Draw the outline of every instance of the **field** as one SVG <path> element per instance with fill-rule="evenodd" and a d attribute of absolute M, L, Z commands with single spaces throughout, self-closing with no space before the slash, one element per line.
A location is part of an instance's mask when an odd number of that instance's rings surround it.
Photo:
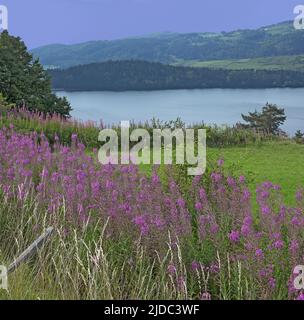
<path fill-rule="evenodd" d="M 304 184 L 304 173 L 303 169 L 304 157 L 304 146 L 294 143 L 286 142 L 276 143 L 267 143 L 257 146 L 253 145 L 245 147 L 217 148 L 212 148 L 208 149 L 208 159 L 224 158 L 227 166 L 230 167 L 236 167 L 239 174 L 243 174 L 249 179 L 251 191 L 255 191 L 256 185 L 268 180 L 281 186 L 286 202 L 290 204 L 294 204 L 296 190 Z"/>
<path fill-rule="evenodd" d="M 6 30 L 0 31 L 0 300 L 170 300 L 174 301 L 241 300 L 304 300 L 304 132 L 297 130 L 293 137 L 281 130 L 290 114 L 278 105 L 289 105 L 283 97 L 274 104 L 268 102 L 260 110 L 242 115 L 242 122 L 231 125 L 207 124 L 202 121 L 188 125 L 179 118 L 168 122 L 156 118 L 143 122 L 131 122 L 128 134 L 124 125 L 71 119 L 72 103 L 76 109 L 78 104 L 56 95 L 55 91 L 109 91 L 114 92 L 156 90 L 223 88 L 302 88 L 304 81 L 304 66 L 303 33 L 295 28 L 291 21 L 254 29 L 219 32 L 164 33 L 118 39 L 111 36 L 111 32 L 118 34 L 118 29 L 107 28 L 106 33 L 111 40 L 94 41 L 72 44 L 74 40 L 84 40 L 85 33 L 70 35 L 68 29 L 59 36 L 68 45 L 52 44 L 28 51 L 25 41 Z M 41 29 L 40 38 L 23 32 L 26 41 L 46 43 L 56 38 Z M 189 171 L 189 167 L 201 169 L 206 134 L 207 165 L 205 171 Z M 109 117 L 113 104 L 107 97 L 99 100 Z M 143 24 L 139 10 L 146 9 L 139 5 L 129 10 L 137 16 L 136 23 Z M 84 6 L 72 10 L 76 21 Z M 170 7 L 163 17 L 166 21 L 172 16 Z M 152 166 L 148 160 L 162 153 Z M 39 6 L 33 6 L 32 12 L 38 16 Z M 91 38 L 87 22 L 85 34 Z M 93 7 L 82 18 L 91 20 L 89 12 Z M 102 35 L 102 28 L 92 28 Z M 132 32 L 137 28 L 133 18 Z M 192 104 L 200 110 L 196 99 Z M 180 101 L 176 106 L 188 105 Z M 167 114 L 175 110 L 173 104 Z M 1 6 L 5 18 L 6 8 Z M 128 35 L 127 24 L 124 33 Z"/>
<path fill-rule="evenodd" d="M 300 71 L 304 71 L 304 55 L 299 55 L 297 56 L 287 56 L 269 57 L 246 59 L 222 60 L 218 60 L 198 61 L 200 60 L 185 61 L 181 60 L 176 62 L 175 65 L 187 66 L 196 67 L 209 67 L 217 69 L 241 70 L 245 69 L 268 70 L 285 70 Z"/>
<path fill-rule="evenodd" d="M 98 164 L 96 157 L 96 146 L 93 138 L 99 130 L 91 123 L 80 123 L 23 112 L 3 116 L 1 120 L 0 141 L 0 231 L 0 259 L 6 266 L 49 226 L 55 227 L 55 234 L 38 254 L 9 275 L 9 291 L 0 291 L 1 299 L 199 299 L 203 300 L 234 299 L 303 299 L 304 295 L 293 287 L 293 270 L 296 265 L 303 264 L 304 234 L 304 202 L 302 165 L 303 161 L 303 145 L 298 145 L 290 139 L 262 136 L 237 129 L 207 128 L 210 141 L 207 172 L 203 177 L 188 178 L 185 166 L 158 166 L 139 168 L 133 165 L 117 166 Z"/>

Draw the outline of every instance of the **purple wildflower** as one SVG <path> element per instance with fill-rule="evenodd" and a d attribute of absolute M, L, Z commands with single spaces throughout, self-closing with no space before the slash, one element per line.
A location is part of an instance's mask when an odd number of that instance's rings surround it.
<path fill-rule="evenodd" d="M 240 241 L 240 235 L 238 231 L 232 231 L 229 235 L 229 237 L 230 241 L 236 243 Z"/>
<path fill-rule="evenodd" d="M 304 293 L 300 293 L 296 300 L 303 301 L 304 301 Z"/>
<path fill-rule="evenodd" d="M 195 261 L 194 260 L 191 264 L 191 268 L 194 272 L 195 271 L 199 270 L 201 265 L 200 264 L 199 262 Z"/>
<path fill-rule="evenodd" d="M 218 166 L 220 166 L 220 167 L 224 165 L 224 160 L 223 159 L 219 159 L 217 162 Z"/>
<path fill-rule="evenodd" d="M 177 270 L 173 263 L 170 263 L 168 266 L 167 270 L 170 275 L 176 274 Z"/>
<path fill-rule="evenodd" d="M 240 176 L 239 178 L 239 182 L 242 184 L 245 183 L 246 180 L 244 176 Z"/>
<path fill-rule="evenodd" d="M 213 300 L 211 298 L 211 294 L 207 292 L 205 292 L 201 294 L 200 300 L 204 301 L 208 301 Z"/>
<path fill-rule="evenodd" d="M 264 258 L 264 254 L 262 249 L 257 249 L 255 252 L 255 256 L 258 258 Z"/>
<path fill-rule="evenodd" d="M 197 202 L 195 205 L 195 209 L 198 211 L 202 210 L 203 208 L 203 206 L 201 202 Z"/>

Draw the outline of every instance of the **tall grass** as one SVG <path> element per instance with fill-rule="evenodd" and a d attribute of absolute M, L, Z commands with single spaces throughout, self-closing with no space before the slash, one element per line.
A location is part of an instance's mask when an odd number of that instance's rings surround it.
<path fill-rule="evenodd" d="M 299 190 L 296 195 L 297 203 L 295 207 L 289 207 L 283 203 L 280 187 L 267 181 L 258 187 L 254 196 L 249 191 L 245 176 L 237 177 L 224 171 L 224 164 L 221 160 L 206 175 L 192 179 L 184 179 L 183 171 L 171 166 L 152 169 L 151 175 L 146 175 L 135 166 L 103 166 L 86 154 L 85 146 L 73 134 L 70 147 L 62 144 L 56 137 L 52 146 L 44 134 L 23 134 L 11 128 L 0 130 L 0 252 L 1 262 L 8 264 L 51 224 L 56 230 L 55 235 L 38 256 L 22 266 L 13 274 L 9 276 L 9 291 L 0 293 L 3 299 L 241 299 L 294 299 L 304 296 L 293 288 L 293 267 L 303 263 L 304 232 L 303 191 Z M 251 205 L 256 196 L 257 205 L 256 211 Z"/>
<path fill-rule="evenodd" d="M 98 141 L 99 131 L 105 128 L 110 128 L 116 131 L 120 140 L 120 124 L 105 125 L 102 121 L 98 122 L 88 121 L 80 121 L 73 119 L 67 119 L 54 115 L 47 115 L 37 112 L 32 112 L 25 109 L 20 109 L 3 112 L 0 118 L 0 127 L 13 125 L 16 131 L 23 133 L 35 132 L 39 133 L 43 132 L 52 144 L 57 135 L 62 144 L 70 145 L 72 142 L 72 135 L 76 134 L 81 142 L 89 149 L 99 148 L 102 145 Z M 265 141 L 274 141 L 287 139 L 285 137 L 272 135 L 266 132 L 246 129 L 239 126 L 213 125 L 208 125 L 202 122 L 187 125 L 179 118 L 175 119 L 177 120 L 164 122 L 157 119 L 153 119 L 149 121 L 134 123 L 136 122 L 130 122 L 130 130 L 138 128 L 146 129 L 149 132 L 152 140 L 153 134 L 153 129 L 161 129 L 169 128 L 171 129 L 180 128 L 207 129 L 207 145 L 210 147 L 221 147 L 236 146 L 252 144 L 259 144 Z"/>

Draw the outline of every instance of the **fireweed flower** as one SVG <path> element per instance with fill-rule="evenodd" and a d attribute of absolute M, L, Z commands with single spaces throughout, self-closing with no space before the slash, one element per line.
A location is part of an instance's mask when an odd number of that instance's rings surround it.
<path fill-rule="evenodd" d="M 184 208 L 186 203 L 185 202 L 184 200 L 180 198 L 180 199 L 177 200 L 177 203 L 179 207 Z"/>
<path fill-rule="evenodd" d="M 158 175 L 154 174 L 153 174 L 152 178 L 152 182 L 155 184 L 156 184 L 160 183 L 160 179 Z"/>
<path fill-rule="evenodd" d="M 254 249 L 254 248 L 253 244 L 249 242 L 245 242 L 244 248 L 248 251 L 250 251 Z"/>
<path fill-rule="evenodd" d="M 260 259 L 263 258 L 264 258 L 264 254 L 262 249 L 257 249 L 255 252 L 255 256 Z"/>
<path fill-rule="evenodd" d="M 220 166 L 220 167 L 224 165 L 224 160 L 223 159 L 219 159 L 217 162 L 218 166 Z"/>
<path fill-rule="evenodd" d="M 303 198 L 303 193 L 300 191 L 299 190 L 296 194 L 296 199 L 297 201 L 301 201 Z"/>
<path fill-rule="evenodd" d="M 184 291 L 186 287 L 186 282 L 184 277 L 183 276 L 179 276 L 177 282 L 177 286 L 180 291 Z"/>
<path fill-rule="evenodd" d="M 296 240 L 292 240 L 290 244 L 289 249 L 292 254 L 295 254 L 299 249 L 299 242 Z"/>
<path fill-rule="evenodd" d="M 274 242 L 273 247 L 274 248 L 279 250 L 283 248 L 284 246 L 284 242 L 282 240 L 278 240 Z"/>
<path fill-rule="evenodd" d="M 243 191 L 243 193 L 242 197 L 243 201 L 247 202 L 246 201 L 250 200 L 251 194 L 250 192 L 246 187 Z"/>
<path fill-rule="evenodd" d="M 231 187 L 235 187 L 236 185 L 236 183 L 234 179 L 235 178 L 229 177 L 228 176 L 227 181 L 228 185 Z"/>
<path fill-rule="evenodd" d="M 298 216 L 294 216 L 293 218 L 292 216 L 291 223 L 292 225 L 296 226 L 300 226 L 301 224 L 300 218 Z"/>
<path fill-rule="evenodd" d="M 195 261 L 194 260 L 191 264 L 191 269 L 194 271 L 198 271 L 199 270 L 201 266 L 199 262 Z"/>
<path fill-rule="evenodd" d="M 219 273 L 220 269 L 219 270 L 219 265 L 216 263 L 214 263 L 210 265 L 210 272 L 213 274 L 215 274 Z"/>
<path fill-rule="evenodd" d="M 275 289 L 276 287 L 276 280 L 272 277 L 268 280 L 268 284 L 271 289 Z"/>
<path fill-rule="evenodd" d="M 217 183 L 221 181 L 222 177 L 222 175 L 218 173 L 214 172 L 211 174 L 211 180 L 212 178 L 213 182 Z"/>
<path fill-rule="evenodd" d="M 242 184 L 245 183 L 246 180 L 244 176 L 240 176 L 239 178 L 239 182 Z"/>
<path fill-rule="evenodd" d="M 265 215 L 269 215 L 271 213 L 271 209 L 267 206 L 263 206 L 262 209 L 262 214 Z"/>
<path fill-rule="evenodd" d="M 200 202 L 197 202 L 195 205 L 195 209 L 198 211 L 202 210 L 203 206 Z"/>
<path fill-rule="evenodd" d="M 257 188 L 257 201 L 260 209 L 257 219 L 253 220 L 250 192 L 243 176 L 235 179 L 218 172 L 213 172 L 207 186 L 199 178 L 194 178 L 193 192 L 184 193 L 174 178 L 174 172 L 169 170 L 169 191 L 163 184 L 155 168 L 151 176 L 143 174 L 135 165 L 118 166 L 98 164 L 95 157 L 88 156 L 83 145 L 78 141 L 70 147 L 61 145 L 57 140 L 55 145 L 50 145 L 45 136 L 36 134 L 22 135 L 12 130 L 0 130 L 0 177 L 1 191 L 6 200 L 15 199 L 22 204 L 32 193 L 37 201 L 37 210 L 47 210 L 54 224 L 61 223 L 57 215 L 64 207 L 67 224 L 61 227 L 68 230 L 82 227 L 84 223 L 90 224 L 94 221 L 105 221 L 110 217 L 106 237 L 115 241 L 125 234 L 136 244 L 140 241 L 152 257 L 155 252 L 166 253 L 169 233 L 171 237 L 172 251 L 176 250 L 179 242 L 181 248 L 185 247 L 184 239 L 189 239 L 193 234 L 193 224 L 198 227 L 200 244 L 210 243 L 214 252 L 218 250 L 221 255 L 223 237 L 217 235 L 224 234 L 224 238 L 234 244 L 228 247 L 231 264 L 242 259 L 242 268 L 249 272 L 261 283 L 261 290 L 270 298 L 276 283 L 290 277 L 291 270 L 286 270 L 288 263 L 302 263 L 303 231 L 304 226 L 303 191 L 299 190 L 296 195 L 298 202 L 294 208 L 284 205 L 279 187 L 267 181 Z M 200 268 L 200 263 L 193 260 L 191 253 L 186 251 L 188 270 Z M 209 267 L 211 282 L 217 275 L 219 266 L 215 263 Z M 168 267 L 167 274 L 176 274 L 177 270 L 172 261 Z M 282 269 L 282 276 L 274 277 L 274 267 Z M 228 236 L 225 222 L 228 218 L 230 224 Z M 266 264 L 268 260 L 274 262 L 275 266 L 271 268 Z M 209 298 L 209 292 L 203 292 L 202 297 Z M 216 255 L 210 257 L 210 261 L 216 261 Z M 299 293 L 293 292 L 292 299 L 296 298 Z M 290 253 L 285 255 L 285 245 Z M 79 140 L 74 134 L 72 140 Z"/>
<path fill-rule="evenodd" d="M 273 185 L 271 182 L 267 181 L 262 183 L 262 187 L 264 187 L 266 189 L 270 189 L 274 186 Z"/>
<path fill-rule="evenodd" d="M 175 264 L 170 263 L 168 266 L 167 270 L 170 275 L 172 275 L 176 274 L 177 270 L 175 266 L 173 265 Z"/>
<path fill-rule="evenodd" d="M 213 300 L 211 298 L 211 294 L 207 292 L 205 292 L 201 294 L 200 299 L 200 300 L 204 301 Z"/>
<path fill-rule="evenodd" d="M 205 200 L 207 196 L 205 191 L 202 187 L 199 191 L 199 196 L 201 200 Z"/>
<path fill-rule="evenodd" d="M 210 230 L 211 234 L 213 234 L 213 235 L 217 233 L 218 233 L 219 229 L 219 228 L 218 224 L 214 223 L 212 225 L 211 223 Z"/>
<path fill-rule="evenodd" d="M 157 228 L 162 229 L 163 229 L 163 228 L 166 224 L 164 220 L 162 218 L 158 217 L 156 217 L 154 221 L 155 224 Z"/>
<path fill-rule="evenodd" d="M 107 180 L 106 182 L 106 186 L 104 186 L 108 189 L 112 189 L 114 187 L 114 183 L 111 181 Z"/>
<path fill-rule="evenodd" d="M 241 228 L 241 232 L 243 236 L 247 236 L 250 232 L 250 225 L 244 224 L 243 225 Z"/>
<path fill-rule="evenodd" d="M 267 197 L 268 199 L 270 195 L 268 191 L 262 191 L 260 195 L 263 200 L 267 199 Z"/>
<path fill-rule="evenodd" d="M 300 295 L 298 296 L 296 300 L 303 301 L 304 301 L 304 293 L 300 293 Z"/>
<path fill-rule="evenodd" d="M 287 209 L 283 204 L 282 206 L 281 204 L 280 209 L 278 216 L 278 219 L 282 222 L 283 222 L 286 216 Z"/>
<path fill-rule="evenodd" d="M 240 235 L 238 231 L 233 231 L 229 234 L 229 238 L 231 242 L 236 243 L 240 241 Z"/>
<path fill-rule="evenodd" d="M 244 226 L 245 225 L 249 225 L 248 226 L 252 225 L 253 221 L 252 217 L 250 216 L 246 216 L 243 221 Z"/>
<path fill-rule="evenodd" d="M 264 268 L 259 271 L 259 275 L 262 279 L 263 278 L 267 276 L 267 270 Z"/>
<path fill-rule="evenodd" d="M 77 134 L 72 134 L 71 139 L 72 141 L 76 141 L 78 137 Z"/>
<path fill-rule="evenodd" d="M 280 240 L 281 236 L 281 233 L 277 232 L 276 232 L 272 234 L 271 233 L 271 238 L 275 240 Z"/>
<path fill-rule="evenodd" d="M 199 176 L 195 176 L 193 180 L 193 184 L 196 185 L 201 181 L 202 177 L 203 176 L 197 175 Z"/>

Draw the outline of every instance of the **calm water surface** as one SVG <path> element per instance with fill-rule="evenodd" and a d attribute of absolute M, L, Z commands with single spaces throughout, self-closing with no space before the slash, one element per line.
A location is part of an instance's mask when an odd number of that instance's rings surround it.
<path fill-rule="evenodd" d="M 283 129 L 292 134 L 299 129 L 304 130 L 304 88 L 299 89 L 215 89 L 193 90 L 179 90 L 140 92 L 67 92 L 61 91 L 56 93 L 59 96 L 66 96 L 71 103 L 73 109 L 72 116 L 78 119 L 99 121 L 101 119 L 106 123 L 117 123 L 124 120 L 133 120 L 138 121 L 149 120 L 155 117 L 164 120 L 171 120 L 180 117 L 186 122 L 190 124 L 196 122 L 203 121 L 210 124 L 233 124 L 241 120 L 241 113 L 247 113 L 256 109 L 260 110 L 263 105 L 267 102 L 274 103 L 284 108 L 287 116 L 287 121 Z"/>

